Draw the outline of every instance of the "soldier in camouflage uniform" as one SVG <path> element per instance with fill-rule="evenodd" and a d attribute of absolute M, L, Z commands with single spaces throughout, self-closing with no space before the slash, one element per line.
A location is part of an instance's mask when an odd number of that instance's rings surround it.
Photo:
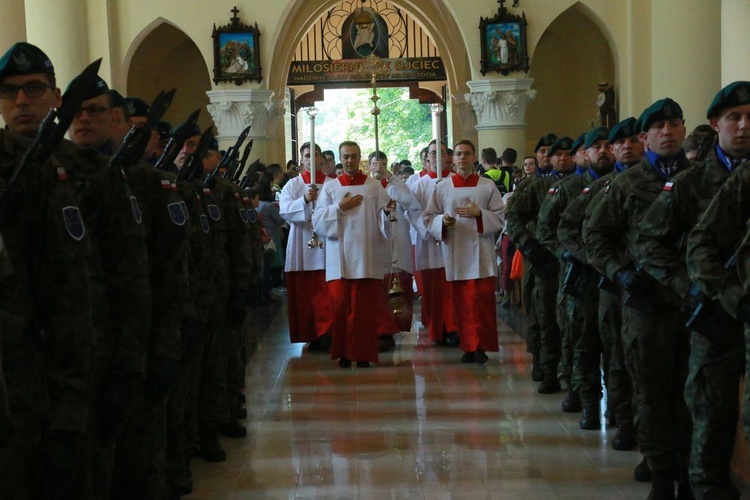
<path fill-rule="evenodd" d="M 7 391 L 7 411 L 15 422 L 15 433 L 0 448 L 0 490 L 5 498 L 60 498 L 69 491 L 79 459 L 82 437 L 88 416 L 88 388 L 91 358 L 95 341 L 91 318 L 89 262 L 91 248 L 86 229 L 73 195 L 73 188 L 63 168 L 53 158 L 41 165 L 32 164 L 18 177 L 8 206 L 3 208 L 0 236 L 3 268 L 0 274 L 0 328 L 2 332 L 2 365 Z M 6 113 L 15 108 L 19 93 L 29 109 L 34 108 L 34 99 L 55 91 L 52 66 L 47 58 L 27 57 L 31 52 L 24 46 L 24 55 L 16 58 L 6 57 L 0 60 L 0 107 Z M 29 144 L 26 140 L 0 129 L 0 189 L 4 188 Z M 38 75 L 41 86 L 6 78 L 6 71 Z M 19 114 L 6 114 L 13 124 Z"/>
<path fill-rule="evenodd" d="M 537 179 L 521 191 L 516 192 L 513 197 L 515 198 L 507 217 L 508 233 L 514 243 L 531 262 L 531 271 L 535 273 L 533 295 L 534 310 L 541 334 L 541 367 L 544 372 L 544 378 L 538 389 L 539 394 L 554 393 L 560 390 L 560 382 L 558 378 L 557 370 L 561 355 L 561 345 L 560 332 L 556 315 L 556 300 L 559 266 L 554 255 L 546 249 L 529 229 L 528 224 L 536 219 L 545 196 L 554 183 L 573 173 L 574 165 L 569 153 L 574 141 L 567 136 L 556 140 L 546 153 L 551 159 L 553 169 L 551 175 Z"/>
<path fill-rule="evenodd" d="M 648 150 L 642 161 L 615 178 L 605 191 L 605 195 L 588 221 L 587 252 L 592 265 L 623 289 L 623 340 L 626 356 L 632 357 L 634 383 L 638 388 L 638 440 L 653 475 L 650 498 L 673 498 L 675 473 L 680 468 L 686 472 L 691 430 L 690 419 L 682 394 L 687 373 L 688 335 L 676 306 L 680 305 L 671 293 L 636 265 L 644 261 L 635 243 L 639 233 L 639 223 L 670 178 L 690 167 L 681 146 L 686 134 L 681 107 L 669 97 L 654 103 L 644 111 L 639 119 Z M 680 490 L 684 493 L 690 492 L 686 474 L 680 474 Z"/>
<path fill-rule="evenodd" d="M 564 210 L 584 188 L 612 170 L 614 160 L 607 140 L 608 130 L 601 127 L 585 133 L 582 148 L 586 154 L 587 168 L 582 175 L 569 176 L 552 186 L 540 210 L 537 232 L 540 242 L 546 246 L 561 260 L 560 289 L 558 300 L 567 315 L 566 321 L 567 331 L 562 334 L 569 337 L 573 350 L 572 370 L 573 378 L 567 397 L 563 404 L 563 411 L 576 412 L 583 408 L 583 415 L 579 424 L 582 429 L 599 429 L 599 404 L 601 397 L 600 355 L 601 351 L 597 321 L 598 292 L 595 280 L 588 275 L 582 276 L 576 286 L 582 294 L 580 298 L 563 293 L 564 278 L 570 264 L 581 265 L 580 261 L 576 262 L 570 254 L 566 254 L 558 236 L 558 226 Z"/>
<path fill-rule="evenodd" d="M 531 376 L 533 381 L 542 381 L 544 375 L 540 365 L 541 357 L 541 340 L 539 326 L 537 321 L 533 293 L 536 278 L 531 271 L 531 263 L 524 257 L 524 270 L 522 280 L 523 303 L 527 311 L 526 334 L 527 352 L 532 353 L 532 371 Z M 552 169 L 551 162 L 547 156 L 547 150 L 557 139 L 556 134 L 549 134 L 540 138 L 535 147 L 534 151 L 537 157 L 537 167 L 534 174 L 528 176 L 517 185 L 506 207 L 506 214 L 508 214 L 518 194 L 524 192 L 529 185 L 535 180 L 547 176 Z M 535 221 L 529 221 L 528 227 L 532 234 L 535 230 Z"/>
<path fill-rule="evenodd" d="M 666 285 L 680 298 L 687 298 L 691 286 L 685 259 L 686 238 L 715 194 L 728 179 L 734 167 L 750 157 L 750 82 L 733 82 L 721 90 L 708 108 L 707 119 L 718 132 L 718 144 L 702 161 L 691 169 L 671 179 L 641 222 L 637 242 L 644 257 L 643 266 L 650 274 Z M 699 332 L 691 330 L 689 370 L 685 394 L 694 427 L 690 463 L 690 481 L 696 498 L 739 498 L 739 490 L 731 483 L 730 472 L 739 409 L 737 397 L 740 379 L 744 373 L 744 341 L 742 323 L 727 317 L 728 321 L 712 320 L 710 327 Z"/>
<path fill-rule="evenodd" d="M 568 258 L 578 262 L 583 266 L 584 281 L 599 280 L 598 272 L 589 266 L 584 238 L 584 224 L 603 197 L 602 189 L 611 182 L 614 177 L 640 161 L 643 153 L 643 145 L 638 138 L 635 131 L 636 119 L 631 117 L 619 122 L 610 132 L 607 138 L 615 161 L 612 172 L 599 178 L 584 189 L 580 195 L 572 201 L 561 215 L 557 233 L 560 243 L 570 254 Z M 598 296 L 593 299 L 597 306 L 597 319 L 604 360 L 604 364 L 607 368 L 607 398 L 610 420 L 617 422 L 618 430 L 613 440 L 613 449 L 630 450 L 636 445 L 633 431 L 632 382 L 625 363 L 620 337 L 621 319 L 621 301 L 619 295 L 603 287 L 596 292 Z"/>

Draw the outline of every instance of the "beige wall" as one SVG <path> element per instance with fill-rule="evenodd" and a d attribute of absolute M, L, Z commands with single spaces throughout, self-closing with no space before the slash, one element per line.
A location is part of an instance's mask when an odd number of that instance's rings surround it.
<path fill-rule="evenodd" d="M 701 121 L 707 104 L 722 83 L 747 73 L 728 50 L 721 51 L 722 43 L 740 43 L 730 34 L 720 34 L 722 21 L 738 32 L 743 30 L 750 12 L 735 0 L 523 0 L 514 13 L 525 11 L 528 22 L 528 51 L 531 57 L 532 74 L 541 78 L 556 69 L 537 67 L 549 49 L 544 47 L 547 29 L 562 15 L 563 21 L 573 12 L 592 26 L 591 36 L 597 50 L 607 47 L 612 56 L 611 65 L 603 55 L 601 67 L 594 67 L 579 81 L 579 74 L 559 74 L 571 81 L 557 86 L 571 91 L 569 114 L 573 116 L 571 123 L 559 127 L 575 132 L 581 115 L 594 113 L 595 89 L 588 90 L 589 78 L 597 74 L 610 75 L 617 87 L 621 116 L 635 115 L 656 98 L 671 95 L 686 108 L 689 126 Z M 257 22 L 261 32 L 263 83 L 244 83 L 247 88 L 268 88 L 282 96 L 292 51 L 310 23 L 340 0 L 262 0 L 159 0 L 3 0 L 2 5 L 13 19 L 26 12 L 26 34 L 29 40 L 49 51 L 61 75 L 68 78 L 83 67 L 81 62 L 104 56 L 103 76 L 116 88 L 129 92 L 130 75 L 149 65 L 140 59 L 133 63 L 137 48 L 150 31 L 166 21 L 193 41 L 204 63 L 194 70 L 210 78 L 213 65 L 212 27 L 229 23 L 231 8 L 237 5 L 243 22 Z M 468 91 L 466 80 L 502 77 L 498 74 L 479 75 L 479 17 L 492 17 L 498 8 L 495 0 L 392 0 L 393 4 L 406 10 L 427 29 L 446 63 L 451 94 L 458 95 Z M 283 154 L 283 125 L 276 130 L 279 139 L 268 144 L 268 151 Z M 16 27 L 2 35 L 8 46 L 9 39 L 23 37 L 23 30 Z M 561 92 L 539 86 L 539 103 L 548 98 L 547 92 Z M 732 5 L 732 17 L 722 17 L 722 5 Z M 531 113 L 546 113 L 543 107 L 532 103 Z M 232 84 L 211 84 L 212 88 L 237 88 Z"/>

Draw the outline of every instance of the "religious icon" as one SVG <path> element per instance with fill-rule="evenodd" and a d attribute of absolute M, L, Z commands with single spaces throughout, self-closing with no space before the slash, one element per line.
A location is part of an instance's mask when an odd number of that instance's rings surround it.
<path fill-rule="evenodd" d="M 232 81 L 239 85 L 245 81 L 256 80 L 262 82 L 259 41 L 260 33 L 256 23 L 254 27 L 240 23 L 237 14 L 239 10 L 235 7 L 232 11 L 234 15 L 230 20 L 230 24 L 218 28 L 214 25 L 212 36 L 214 40 L 214 84 L 223 81 Z"/>

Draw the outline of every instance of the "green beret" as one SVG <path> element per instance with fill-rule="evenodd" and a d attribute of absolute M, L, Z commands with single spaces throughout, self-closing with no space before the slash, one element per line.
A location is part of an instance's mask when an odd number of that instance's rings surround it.
<path fill-rule="evenodd" d="M 606 127 L 598 127 L 589 131 L 585 134 L 585 138 L 583 148 L 587 149 L 593 146 L 597 141 L 602 140 L 607 140 L 609 131 Z"/>
<path fill-rule="evenodd" d="M 138 98 L 134 97 L 127 97 L 126 99 L 127 107 L 128 111 L 131 116 L 140 117 L 148 117 L 150 109 L 150 106 L 144 101 Z"/>
<path fill-rule="evenodd" d="M 84 100 L 92 99 L 98 97 L 102 95 L 112 95 L 108 86 L 106 82 L 102 78 L 97 75 L 96 80 L 84 93 Z M 70 82 L 65 92 L 66 94 L 74 82 L 76 82 L 82 75 L 78 75 Z"/>
<path fill-rule="evenodd" d="M 565 136 L 556 140 L 549 149 L 547 153 L 549 156 L 553 155 L 556 151 L 567 150 L 571 150 L 574 142 L 572 138 Z"/>
<path fill-rule="evenodd" d="M 750 104 L 750 82 L 746 81 L 736 81 L 726 86 L 717 93 L 707 111 L 707 118 L 717 117 L 723 109 L 741 105 Z"/>
<path fill-rule="evenodd" d="M 624 139 L 638 134 L 637 127 L 639 122 L 633 117 L 629 117 L 616 124 L 611 130 L 608 136 L 609 143 L 612 144 L 619 139 Z"/>
<path fill-rule="evenodd" d="M 650 127 L 653 122 L 661 120 L 670 120 L 676 118 L 681 120 L 684 118 L 682 109 L 679 104 L 670 98 L 669 97 L 655 101 L 652 105 L 645 109 L 639 118 L 641 132 L 646 132 Z"/>
<path fill-rule="evenodd" d="M 571 155 L 575 155 L 582 145 L 583 145 L 585 137 L 585 134 L 581 134 L 575 141 L 572 146 L 570 153 Z"/>
<path fill-rule="evenodd" d="M 537 143 L 534 149 L 535 154 L 541 147 L 548 147 L 552 145 L 557 139 L 556 135 L 552 133 L 546 135 L 541 137 Z"/>
<path fill-rule="evenodd" d="M 40 73 L 54 75 L 55 73 L 52 63 L 48 56 L 39 48 L 31 44 L 24 42 L 20 42 L 15 44 L 9 49 L 5 53 L 0 60 L 0 82 L 8 76 L 36 74 Z"/>

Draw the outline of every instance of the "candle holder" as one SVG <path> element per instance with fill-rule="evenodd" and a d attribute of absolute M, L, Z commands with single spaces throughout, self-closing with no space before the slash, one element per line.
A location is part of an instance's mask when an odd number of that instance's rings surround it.
<path fill-rule="evenodd" d="M 316 179 L 316 167 L 315 163 L 316 155 L 315 132 L 315 118 L 318 114 L 318 110 L 315 106 L 311 106 L 306 109 L 306 112 L 310 120 L 310 160 L 311 188 L 317 188 Z M 324 248 L 324 244 L 319 238 L 312 226 L 312 216 L 310 222 L 311 237 L 308 242 L 308 249 L 320 249 Z M 316 201 L 313 201 L 313 206 L 311 212 L 311 216 L 316 207 Z"/>

